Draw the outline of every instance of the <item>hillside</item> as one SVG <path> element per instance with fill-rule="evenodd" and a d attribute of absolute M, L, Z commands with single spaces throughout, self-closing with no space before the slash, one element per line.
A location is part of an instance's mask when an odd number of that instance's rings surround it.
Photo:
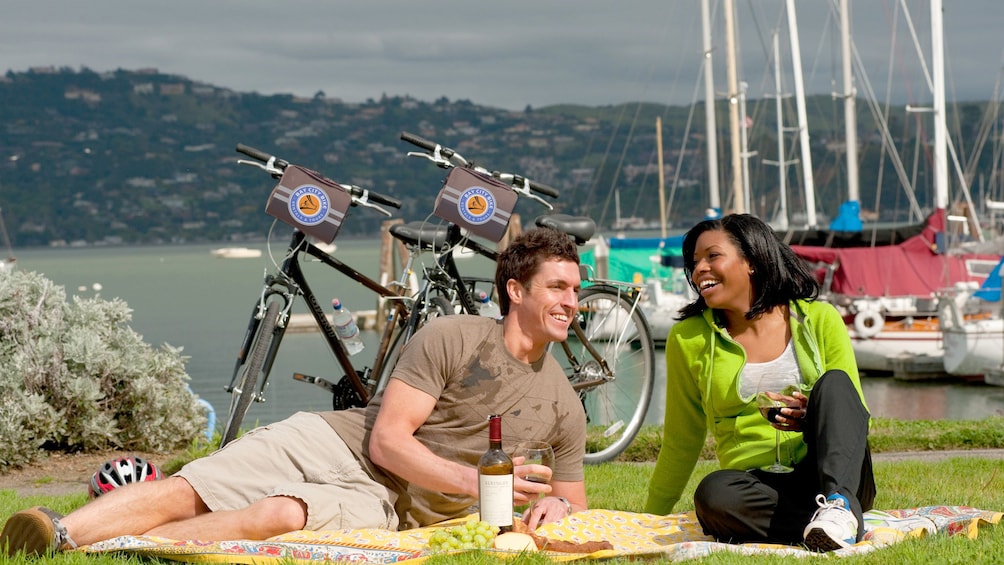
<path fill-rule="evenodd" d="M 234 146 L 240 141 L 319 171 L 334 179 L 394 195 L 406 203 L 398 216 L 410 221 L 428 216 L 445 173 L 421 160 L 405 157 L 412 147 L 398 139 L 400 131 L 410 131 L 452 147 L 490 169 L 520 172 L 563 191 L 555 207 L 565 213 L 588 214 L 605 227 L 615 221 L 614 185 L 619 189 L 622 215 L 658 220 L 654 116 L 663 115 L 667 194 L 672 193 L 670 220 L 686 227 L 707 208 L 705 160 L 699 124 L 694 126 L 681 159 L 681 145 L 691 109 L 650 104 L 591 108 L 560 106 L 514 112 L 481 106 L 466 100 L 421 101 L 405 97 L 385 97 L 354 105 L 319 92 L 310 99 L 239 92 L 149 70 L 96 73 L 86 69 L 50 68 L 8 74 L 0 79 L 0 121 L 4 126 L 0 144 L 0 204 L 15 248 L 28 246 L 241 241 L 263 237 L 272 220 L 262 212 L 273 181 L 252 168 L 237 166 Z M 832 213 L 843 198 L 838 147 L 828 141 L 835 137 L 834 103 L 825 97 L 811 102 L 816 191 L 823 212 Z M 767 158 L 776 158 L 772 112 L 751 101 L 750 111 L 758 127 L 751 131 L 751 147 Z M 366 210 L 353 210 L 342 234 L 372 234 L 383 218 Z M 862 190 L 865 209 L 873 202 L 867 178 L 876 178 L 878 147 L 862 150 Z M 958 129 L 975 138 L 984 104 L 964 105 Z M 776 187 L 777 169 L 757 160 L 751 162 L 753 186 Z M 905 199 L 890 171 L 883 192 L 883 207 L 892 210 Z M 756 213 L 769 216 L 776 196 L 755 197 Z M 516 209 L 528 218 L 543 212 L 543 208 L 529 201 Z M 901 110 L 892 117 L 894 133 L 905 131 Z M 920 174 L 929 166 L 921 151 Z M 790 182 L 798 192 L 797 175 L 793 169 Z M 693 119 L 696 125 L 704 111 L 697 107 Z M 930 197 L 918 193 L 923 207 Z M 801 209 L 795 196 L 790 208 Z M 725 124 L 725 102 L 719 110 Z M 864 124 L 862 139 L 869 140 Z"/>

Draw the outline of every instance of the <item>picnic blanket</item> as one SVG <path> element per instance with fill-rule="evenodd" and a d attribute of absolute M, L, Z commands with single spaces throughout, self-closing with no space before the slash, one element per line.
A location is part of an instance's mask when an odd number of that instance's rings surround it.
<path fill-rule="evenodd" d="M 198 563 L 246 563 L 250 564 L 309 563 L 320 561 L 350 561 L 356 563 L 419 563 L 429 556 L 426 543 L 433 530 L 467 520 L 476 519 L 476 514 L 461 519 L 432 526 L 400 532 L 383 530 L 296 531 L 261 541 L 242 540 L 209 542 L 190 540 L 181 541 L 147 536 L 122 536 L 80 548 L 84 552 L 118 552 Z M 821 555 L 798 547 L 772 544 L 730 544 L 717 542 L 703 533 L 693 512 L 665 516 L 612 510 L 595 509 L 577 513 L 563 520 L 539 527 L 537 533 L 548 538 L 573 541 L 608 540 L 615 548 L 586 555 L 548 552 L 548 556 L 557 561 L 567 561 L 616 557 L 658 557 L 678 561 L 702 557 L 716 551 L 729 551 L 742 554 Z M 842 556 L 863 554 L 911 537 L 934 535 L 963 535 L 975 539 L 980 525 L 997 524 L 1004 513 L 977 509 L 965 506 L 931 506 L 904 510 L 870 511 L 865 515 L 867 533 L 864 540 L 853 546 L 826 554 Z"/>

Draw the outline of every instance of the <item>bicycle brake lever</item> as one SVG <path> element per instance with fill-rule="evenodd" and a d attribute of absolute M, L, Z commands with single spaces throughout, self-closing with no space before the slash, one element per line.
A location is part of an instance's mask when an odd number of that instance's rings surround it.
<path fill-rule="evenodd" d="M 529 179 L 523 178 L 522 186 L 518 186 L 515 184 L 510 185 L 515 191 L 542 204 L 550 210 L 553 210 L 553 205 L 536 194 L 532 193 L 529 186 Z"/>
<path fill-rule="evenodd" d="M 444 157 L 437 151 L 435 155 L 431 155 L 426 152 L 408 152 L 406 156 L 424 158 L 431 161 L 439 167 L 446 169 L 451 168 L 455 165 L 450 160 Z"/>
<path fill-rule="evenodd" d="M 368 190 L 362 188 L 362 195 L 358 196 L 351 196 L 353 204 L 374 209 L 380 213 L 388 217 L 392 217 L 392 213 L 381 206 L 377 204 L 373 203 L 368 200 Z"/>
<path fill-rule="evenodd" d="M 241 159 L 236 160 L 238 164 L 255 166 L 269 173 L 274 176 L 276 175 L 281 176 L 285 171 L 275 166 L 276 157 L 271 157 L 268 162 L 264 164 L 260 162 Z"/>

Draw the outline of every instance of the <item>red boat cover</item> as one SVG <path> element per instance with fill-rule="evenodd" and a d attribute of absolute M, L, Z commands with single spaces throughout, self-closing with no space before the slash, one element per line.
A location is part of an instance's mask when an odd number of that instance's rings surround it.
<path fill-rule="evenodd" d="M 966 263 L 973 260 L 998 261 L 1001 256 L 986 254 L 946 254 L 938 252 L 937 236 L 945 231 L 945 210 L 937 210 L 927 218 L 927 224 L 921 233 L 899 244 L 879 247 L 832 248 L 791 245 L 796 254 L 810 262 L 835 265 L 831 287 L 832 292 L 854 297 L 871 297 L 932 296 L 938 291 L 950 288 L 958 282 L 983 282 L 987 275 L 986 271 L 971 272 Z"/>

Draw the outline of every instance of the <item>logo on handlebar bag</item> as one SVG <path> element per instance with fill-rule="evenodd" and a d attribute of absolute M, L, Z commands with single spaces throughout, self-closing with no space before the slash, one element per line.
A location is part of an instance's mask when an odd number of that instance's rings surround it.
<path fill-rule="evenodd" d="M 463 167 L 451 169 L 437 198 L 434 215 L 469 230 L 473 234 L 499 242 L 504 235 L 517 199 L 516 192 L 501 182 Z"/>
<path fill-rule="evenodd" d="M 479 186 L 475 186 L 467 189 L 458 197 L 458 211 L 461 215 L 468 223 L 476 225 L 484 224 L 491 219 L 495 211 L 496 207 L 495 199 L 491 192 L 484 188 Z"/>
<path fill-rule="evenodd" d="M 291 193 L 289 200 L 289 212 L 297 221 L 305 225 L 315 225 L 324 220 L 327 215 L 330 206 L 327 194 L 317 186 L 306 184 L 298 187 Z"/>
<path fill-rule="evenodd" d="M 266 213 L 323 242 L 329 243 L 334 239 L 351 204 L 351 196 L 341 186 L 310 170 L 290 164 L 273 190 L 266 207 Z"/>

